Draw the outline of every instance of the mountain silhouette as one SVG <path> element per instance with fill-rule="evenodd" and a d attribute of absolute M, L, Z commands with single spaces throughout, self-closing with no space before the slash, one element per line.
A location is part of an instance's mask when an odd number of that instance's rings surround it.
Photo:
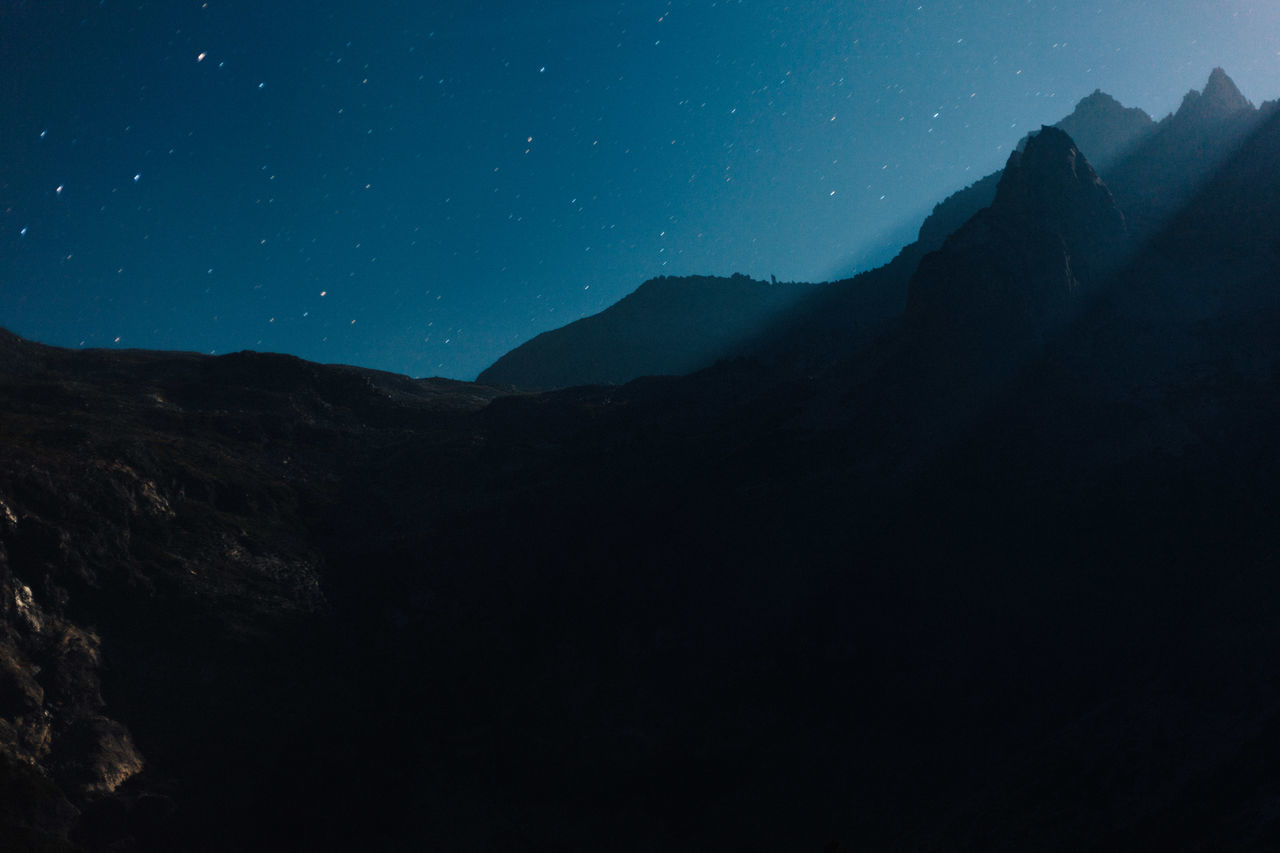
<path fill-rule="evenodd" d="M 643 375 L 680 375 L 708 366 L 720 359 L 765 353 L 767 358 L 809 361 L 815 351 L 825 351 L 824 358 L 859 341 L 904 310 L 909 279 L 923 256 L 941 247 L 945 238 L 993 201 L 1001 173 L 995 172 L 942 200 L 920 226 L 916 241 L 904 247 L 890 263 L 855 277 L 821 286 L 765 285 L 741 276 L 726 280 L 696 278 L 652 281 L 603 312 L 542 334 L 503 356 L 477 378 L 481 383 L 535 390 L 591 384 L 621 384 Z M 1110 164 L 1132 149 L 1154 130 L 1155 124 L 1141 109 L 1125 108 L 1108 95 L 1096 90 L 1056 125 L 1074 138 L 1092 162 Z"/>
<path fill-rule="evenodd" d="M 947 238 L 940 248 L 923 256 L 910 280 L 904 313 L 864 346 L 844 353 L 819 373 L 825 390 L 806 404 L 803 424 L 843 433 L 852 444 L 877 448 L 878 466 L 891 478 L 916 469 L 945 452 L 1045 355 L 1051 345 L 1112 285 L 1112 278 L 1134 251 L 1124 218 L 1105 184 L 1065 132 L 1045 126 L 1009 157 L 990 206 L 979 211 Z"/>
<path fill-rule="evenodd" d="M 1156 124 L 1146 112 L 1138 108 L 1126 108 L 1108 94 L 1096 89 L 1092 94 L 1081 100 L 1069 115 L 1053 126 L 1069 135 L 1097 169 L 1104 172 L 1153 132 Z"/>
<path fill-rule="evenodd" d="M 956 342 L 960 336 L 972 343 L 1013 353 L 1035 346 L 1062 329 L 1091 290 L 1099 286 L 1117 262 L 1126 237 L 1124 218 L 1103 182 L 1067 133 L 1048 125 L 1032 137 L 1023 151 L 1012 152 L 1001 176 L 993 202 L 948 237 L 941 249 L 924 257 L 911 281 L 904 323 L 919 335 Z"/>
<path fill-rule="evenodd" d="M 1280 680 L 1276 676 L 1280 465 L 1280 104 L 1229 111 L 1178 111 L 1104 171 L 1060 128 L 1043 127 L 1010 156 L 989 199 L 927 251 L 833 291 L 847 311 L 815 316 L 814 294 L 778 308 L 738 356 L 687 374 L 535 393 L 407 377 L 274 355 L 61 350 L 0 334 L 0 849 L 69 851 L 527 849 L 1273 850 L 1280 835 Z M 774 286 L 742 279 L 659 280 L 617 316 L 658 318 L 672 301 L 715 304 Z"/>
<path fill-rule="evenodd" d="M 1105 173 L 1108 184 L 1126 216 L 1132 231 L 1139 240 L 1156 232 L 1187 204 L 1199 189 L 1259 125 L 1263 115 L 1248 102 L 1221 68 L 1216 68 L 1201 93 L 1189 92 L 1176 112 L 1160 121 L 1150 135 Z"/>
<path fill-rule="evenodd" d="M 653 279 L 603 312 L 540 335 L 511 351 L 479 375 L 479 383 L 535 390 L 592 384 L 621 384 L 642 375 L 676 375 L 691 372 L 737 350 L 771 320 L 802 297 L 809 286 L 756 281 L 740 274 L 728 278 L 698 277 Z"/>
<path fill-rule="evenodd" d="M 1175 116 L 1183 121 L 1202 123 L 1227 121 L 1242 112 L 1254 110 L 1253 105 L 1244 96 L 1222 68 L 1218 67 L 1213 70 L 1204 89 L 1200 91 L 1191 90 L 1185 96 Z"/>

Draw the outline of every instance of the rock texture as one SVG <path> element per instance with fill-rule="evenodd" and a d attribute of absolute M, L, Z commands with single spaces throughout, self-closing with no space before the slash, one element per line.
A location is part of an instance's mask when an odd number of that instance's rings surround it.
<path fill-rule="evenodd" d="M 1065 132 L 1046 126 L 1021 151 L 1012 153 L 1005 167 L 992 205 L 969 220 L 945 242 L 940 250 L 924 257 L 912 280 L 904 322 L 919 334 L 945 340 L 953 358 L 956 349 L 997 348 L 1011 355 L 1028 353 L 1066 326 L 1091 291 L 1097 289 L 1117 265 L 1127 237 L 1124 218 L 1104 183 Z"/>
<path fill-rule="evenodd" d="M 155 796 L 184 798 L 189 832 L 221 816 L 190 804 L 193 796 L 212 804 L 236 765 L 249 775 L 261 760 L 261 731 L 279 733 L 279 715 L 293 707 L 288 668 L 262 667 L 260 659 L 288 661 L 306 632 L 332 612 L 322 588 L 323 550 L 315 543 L 317 516 L 343 474 L 343 449 L 350 443 L 369 453 L 382 435 L 477 405 L 493 394 L 459 385 L 419 383 L 370 371 L 314 366 L 292 358 L 245 353 L 214 360 L 186 354 L 71 353 L 24 342 L 0 332 L 0 386 L 5 422 L 0 468 L 0 782 L 30 804 L 0 830 L 16 849 L 57 849 L 69 838 L 91 849 L 134 849 L 149 832 L 161 837 L 171 809 Z M 191 778 L 192 767 L 204 767 L 210 778 Z M 141 849 L 175 849 L 159 842 Z"/>

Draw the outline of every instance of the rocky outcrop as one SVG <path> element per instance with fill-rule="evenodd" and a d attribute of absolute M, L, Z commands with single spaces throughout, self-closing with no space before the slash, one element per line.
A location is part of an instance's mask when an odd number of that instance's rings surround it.
<path fill-rule="evenodd" d="M 1125 244 L 1125 221 L 1106 187 L 1066 132 L 1046 126 L 1028 142 L 1025 151 L 1011 153 L 992 205 L 971 219 L 947 240 L 939 251 L 926 256 L 912 279 L 904 323 L 917 334 L 941 342 L 944 349 L 999 351 L 1011 357 L 1034 351 L 1071 319 L 1088 293 L 1113 269 Z"/>
<path fill-rule="evenodd" d="M 1097 90 L 1077 103 L 1070 114 L 1052 126 L 1066 133 L 1097 171 L 1105 174 L 1108 169 L 1136 147 L 1155 130 L 1156 124 L 1147 113 L 1139 108 L 1125 107 L 1109 94 Z M 994 201 L 1001 172 L 996 172 L 953 194 L 936 206 L 920 228 L 918 242 L 923 254 L 940 248 L 944 240 L 980 210 L 988 206 Z M 1031 135 L 1019 142 L 1018 150 L 1023 151 Z"/>
<path fill-rule="evenodd" d="M 1184 97 L 1175 116 L 1177 120 L 1192 123 L 1210 123 L 1228 120 L 1243 112 L 1253 112 L 1254 106 L 1241 92 L 1234 82 L 1220 66 L 1213 69 L 1203 91 L 1190 90 Z"/>
<path fill-rule="evenodd" d="M 294 705 L 285 671 L 255 665 L 260 655 L 277 656 L 330 612 L 321 577 L 326 564 L 313 532 L 320 507 L 331 501 L 352 445 L 368 453 L 386 436 L 474 409 L 495 395 L 486 389 L 449 382 L 419 382 L 374 371 L 315 365 L 289 357 L 242 353 L 216 359 L 180 353 L 74 353 L 33 344 L 0 331 L 0 396 L 4 426 L 0 459 L 0 801 L 26 804 L 11 815 L 0 805 L 0 849 L 59 849 L 69 838 L 89 849 L 170 850 L 160 837 L 177 799 L 195 824 L 219 819 L 210 805 L 221 794 L 190 776 L 189 766 L 238 766 L 252 777 L 282 730 L 278 717 Z"/>
<path fill-rule="evenodd" d="M 37 768 L 44 768 L 70 796 L 80 799 L 113 792 L 142 769 L 143 763 L 126 728 L 103 712 L 107 709 L 101 689 L 101 639 L 94 630 L 77 626 L 43 598 L 65 594 L 62 590 L 48 585 L 48 575 L 29 563 L 36 552 L 48 548 L 46 559 L 57 561 L 69 557 L 75 548 L 59 528 L 25 512 L 20 516 L 5 504 L 9 530 L 0 553 L 0 632 L 0 749 L 9 759 Z M 46 580 L 39 595 L 13 571 L 10 554 L 32 580 Z"/>

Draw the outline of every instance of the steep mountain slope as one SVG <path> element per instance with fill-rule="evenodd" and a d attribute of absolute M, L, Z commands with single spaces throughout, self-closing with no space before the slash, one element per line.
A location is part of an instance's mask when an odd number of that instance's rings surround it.
<path fill-rule="evenodd" d="M 1069 323 L 1079 306 L 1115 267 L 1126 242 L 1125 220 L 1106 186 L 1066 132 L 1046 126 L 1008 160 L 991 206 L 979 212 L 947 239 L 939 250 L 924 257 L 911 280 L 904 324 L 914 332 L 953 352 L 972 352 L 983 346 L 1011 354 L 1032 352 Z"/>
<path fill-rule="evenodd" d="M 1138 108 L 1126 108 L 1108 94 L 1097 90 L 1079 102 L 1070 114 L 1052 126 L 1065 132 L 1096 169 L 1105 174 L 1123 156 L 1139 146 L 1155 129 L 1155 123 L 1146 112 Z M 1001 172 L 995 172 L 950 196 L 934 208 L 933 214 L 921 225 L 919 240 L 923 254 L 940 248 L 944 240 L 980 210 L 988 206 L 994 199 Z M 1017 150 L 1023 150 L 1030 136 L 1020 141 Z"/>
<path fill-rule="evenodd" d="M 885 325 L 879 335 L 856 350 L 847 350 L 812 372 L 832 392 L 814 396 L 803 421 L 817 428 L 840 431 L 852 445 L 873 448 L 877 466 L 893 477 L 901 469 L 914 470 L 947 448 L 1044 354 L 1045 350 L 1106 287 L 1112 275 L 1134 250 L 1123 217 L 1108 189 L 1066 133 L 1046 126 L 1010 155 L 993 202 L 950 235 L 938 250 L 925 255 L 909 280 L 907 304 L 900 319 Z"/>
<path fill-rule="evenodd" d="M 1221 68 L 1215 68 L 1202 92 L 1189 92 L 1176 112 L 1162 120 L 1147 140 L 1120 160 L 1105 176 L 1135 235 L 1141 238 L 1153 234 L 1189 202 L 1199 189 L 1259 125 L 1262 117 Z"/>
<path fill-rule="evenodd" d="M 1091 683 L 1099 692 L 1093 709 L 1028 750 L 1019 781 L 1005 782 L 1006 803 L 1016 802 L 1021 785 L 1065 809 L 1097 814 L 1112 830 L 1089 843 L 1096 849 L 1268 849 L 1280 838 L 1280 826 L 1268 810 L 1280 717 L 1280 697 L 1272 680 L 1280 635 L 1261 602 L 1274 600 L 1280 460 L 1273 441 L 1280 423 L 1280 248 L 1268 237 L 1280 224 L 1280 121 L 1269 106 L 1266 119 L 1178 214 L 1100 290 L 1093 306 L 1052 342 L 1048 356 L 990 410 L 987 419 L 940 461 L 919 495 L 913 521 L 947 513 L 958 535 L 946 555 L 964 565 L 1005 566 L 1026 596 L 1008 602 L 1037 619 L 1064 620 L 1041 628 L 1037 644 L 1059 629 L 1065 637 L 1041 647 L 1041 657 L 1060 679 Z M 1107 667 L 1110 653 L 1120 662 L 1113 678 L 1070 675 L 1075 666 Z M 1126 822 L 1100 816 L 1109 807 L 1130 813 Z"/>

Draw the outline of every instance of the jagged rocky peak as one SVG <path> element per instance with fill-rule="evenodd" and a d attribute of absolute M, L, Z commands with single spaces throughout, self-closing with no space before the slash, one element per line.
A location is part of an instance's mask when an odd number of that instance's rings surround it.
<path fill-rule="evenodd" d="M 1203 120 L 1220 120 L 1229 118 L 1245 110 L 1253 110 L 1254 106 L 1241 92 L 1221 66 L 1213 69 L 1204 89 L 1199 92 L 1192 90 L 1185 95 L 1176 115 L 1180 118 L 1195 118 Z"/>
<path fill-rule="evenodd" d="M 1025 150 L 1011 153 L 991 206 L 977 214 L 948 239 L 940 250 L 925 257 L 910 284 L 905 323 L 934 339 L 961 337 L 1010 352 L 1027 352 L 1063 326 L 1079 306 L 1082 294 L 1101 283 L 1121 254 L 1127 237 L 1124 218 L 1104 183 L 1067 133 L 1055 127 L 1044 127 L 1029 138 Z"/>
<path fill-rule="evenodd" d="M 1055 125 L 1069 135 L 1094 166 L 1104 170 L 1121 157 L 1155 128 L 1155 121 L 1142 109 L 1124 106 L 1109 94 L 1096 90 L 1078 103 L 1072 113 Z"/>
<path fill-rule="evenodd" d="M 1104 172 L 1120 161 L 1155 131 L 1157 124 L 1146 112 L 1138 108 L 1124 106 L 1113 97 L 1098 89 L 1077 103 L 1072 113 L 1054 125 L 1072 138 L 1078 148 L 1095 168 Z M 994 172 L 939 203 L 921 226 L 917 242 L 922 252 L 933 251 L 941 247 L 946 237 L 956 230 L 974 214 L 992 203 L 1001 174 Z M 1018 141 L 1018 151 L 1024 150 L 1032 134 Z"/>
<path fill-rule="evenodd" d="M 1066 236 L 1079 232 L 1111 233 L 1124 230 L 1124 220 L 1109 191 L 1088 160 L 1080 151 L 1069 134 L 1057 127 L 1045 126 L 1029 138 L 1025 149 L 1011 153 L 999 183 L 993 208 L 1027 217 Z"/>
<path fill-rule="evenodd" d="M 1093 113 L 1116 113 L 1126 109 L 1112 96 L 1098 88 L 1092 93 L 1079 101 L 1072 114 L 1078 113 L 1082 114 Z"/>
<path fill-rule="evenodd" d="M 1083 124 L 1087 122 L 1119 122 L 1132 119 L 1144 124 L 1150 124 L 1154 122 L 1145 111 L 1136 107 L 1126 107 L 1111 95 L 1095 88 L 1095 91 L 1078 102 L 1070 115 L 1056 125 L 1071 134 L 1068 124 Z"/>

